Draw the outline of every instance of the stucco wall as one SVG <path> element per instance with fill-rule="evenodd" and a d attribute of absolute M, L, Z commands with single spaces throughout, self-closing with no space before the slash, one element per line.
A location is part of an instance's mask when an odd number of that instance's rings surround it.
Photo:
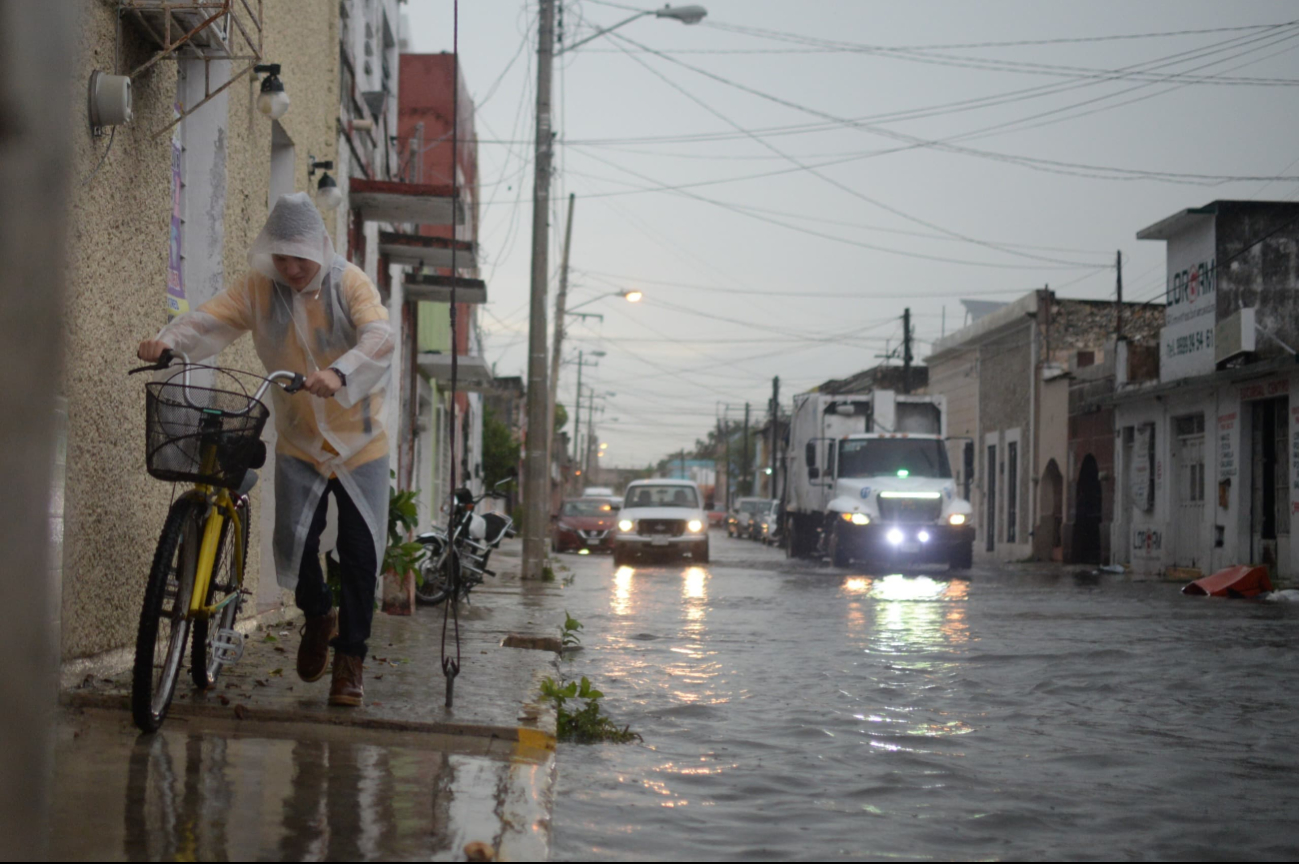
<path fill-rule="evenodd" d="M 986 462 L 987 454 L 984 438 L 989 433 L 1020 429 L 1016 491 L 1016 542 L 1008 545 L 1006 527 L 1008 469 L 1002 472 L 998 466 L 986 466 L 979 472 L 981 492 L 985 491 L 989 470 L 998 470 L 997 546 L 1000 551 L 1008 546 L 1018 549 L 1028 543 L 1030 503 L 1031 447 L 1030 389 L 1032 362 L 1033 323 L 1026 319 L 1023 325 L 996 339 L 987 341 L 981 348 L 979 372 L 980 410 L 979 459 Z M 1006 442 L 1003 437 L 999 450 L 999 460 L 1004 464 L 1007 458 Z"/>
<path fill-rule="evenodd" d="M 63 612 L 63 655 L 66 660 L 129 645 L 134 638 L 140 601 L 158 533 L 171 498 L 171 487 L 146 476 L 143 456 L 144 378 L 127 378 L 137 340 L 152 336 L 165 322 L 171 182 L 171 137 L 153 137 L 170 119 L 177 90 L 176 61 L 164 59 L 133 81 L 135 119 L 116 130 L 112 150 L 92 178 L 109 140 L 91 138 L 85 119 L 85 89 L 92 69 L 113 71 L 116 16 L 110 3 L 85 2 L 76 55 L 70 66 L 68 106 L 74 118 L 74 178 L 71 196 L 64 390 L 68 403 Z M 329 0 L 266 0 L 264 58 L 284 65 L 283 79 L 293 101 L 290 111 L 281 121 L 297 143 L 298 189 L 305 189 L 307 150 L 322 158 L 333 158 L 338 85 L 337 6 Z M 256 84 L 245 78 L 230 87 L 224 265 L 226 280 L 242 270 L 247 246 L 267 215 L 271 123 L 255 110 Z M 154 52 L 133 23 L 123 22 L 117 72 L 130 71 Z M 237 368 L 260 369 L 247 338 L 224 354 L 221 361 Z M 256 590 L 258 528 L 256 519 L 249 575 Z"/>

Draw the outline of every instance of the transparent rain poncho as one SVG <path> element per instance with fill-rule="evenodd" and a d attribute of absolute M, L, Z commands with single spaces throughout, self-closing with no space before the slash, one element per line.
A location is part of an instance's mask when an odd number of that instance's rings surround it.
<path fill-rule="evenodd" d="M 305 541 L 314 513 L 330 477 L 336 475 L 375 535 L 376 561 L 382 561 L 386 539 L 389 486 L 388 441 L 384 426 L 386 389 L 395 339 L 378 291 L 364 273 L 335 252 L 321 216 L 307 194 L 297 193 L 280 197 L 248 254 L 250 271 L 195 311 L 179 316 L 162 329 L 157 338 L 197 362 L 212 357 L 246 331 L 252 332 L 255 348 L 267 371 L 286 370 L 307 374 L 333 367 L 346 376 L 346 384 L 332 399 L 321 399 L 303 391 L 289 396 L 279 387 L 270 388 L 277 438 L 276 447 L 274 556 L 279 584 L 290 591 L 296 586 Z M 282 282 L 271 257 L 278 254 L 308 259 L 321 265 L 320 272 L 304 290 L 296 291 Z"/>

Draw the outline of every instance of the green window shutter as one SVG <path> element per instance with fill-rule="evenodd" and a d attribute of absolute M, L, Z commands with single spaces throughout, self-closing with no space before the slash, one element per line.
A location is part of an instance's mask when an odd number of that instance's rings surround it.
<path fill-rule="evenodd" d="M 450 312 L 450 304 L 430 302 L 418 302 L 418 351 L 423 352 L 433 352 L 449 353 L 451 349 Z"/>

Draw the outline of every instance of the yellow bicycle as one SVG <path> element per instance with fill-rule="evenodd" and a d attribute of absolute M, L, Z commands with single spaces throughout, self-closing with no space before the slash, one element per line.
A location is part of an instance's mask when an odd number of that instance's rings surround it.
<path fill-rule="evenodd" d="M 243 636 L 234 628 L 242 600 L 251 511 L 248 495 L 257 480 L 256 468 L 264 464 L 266 451 L 260 436 L 270 412 L 260 399 L 272 384 L 286 379 L 285 392 L 301 390 L 305 379 L 299 373 L 280 371 L 265 377 L 190 362 L 183 354 L 168 351 L 155 364 L 130 371 L 170 370 L 173 359 L 182 361 L 178 372 L 146 384 L 146 464 L 149 475 L 161 480 L 194 484 L 173 501 L 158 542 L 141 610 L 134 663 L 131 701 L 134 723 L 145 732 L 157 731 L 166 717 L 179 678 L 187 641 L 192 633 L 190 675 L 199 689 L 211 689 L 224 666 L 236 662 L 243 654 Z M 190 381 L 192 371 L 209 379 L 204 387 Z M 255 393 L 249 394 L 248 381 L 260 381 Z"/>

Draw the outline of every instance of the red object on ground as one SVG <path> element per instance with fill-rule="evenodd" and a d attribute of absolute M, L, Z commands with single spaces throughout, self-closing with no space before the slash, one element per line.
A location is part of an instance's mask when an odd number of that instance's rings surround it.
<path fill-rule="evenodd" d="M 1240 565 L 1222 570 L 1214 574 L 1191 582 L 1182 589 L 1182 593 L 1191 596 L 1209 596 L 1239 598 L 1253 597 L 1274 590 L 1266 567 L 1253 567 L 1246 565 Z"/>

